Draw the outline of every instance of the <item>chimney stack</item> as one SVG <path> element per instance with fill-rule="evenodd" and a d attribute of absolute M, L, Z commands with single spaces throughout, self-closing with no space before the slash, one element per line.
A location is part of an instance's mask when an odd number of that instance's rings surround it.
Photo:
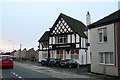
<path fill-rule="evenodd" d="M 89 25 L 91 24 L 91 17 L 89 11 L 88 11 L 86 15 L 86 24 Z"/>

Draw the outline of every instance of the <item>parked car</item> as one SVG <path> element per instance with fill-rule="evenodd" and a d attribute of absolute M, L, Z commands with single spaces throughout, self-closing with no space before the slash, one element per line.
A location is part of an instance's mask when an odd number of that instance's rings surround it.
<path fill-rule="evenodd" d="M 56 58 L 58 59 L 50 59 L 49 64 L 47 65 L 52 66 L 58 66 L 56 67 L 60 66 L 61 59 L 60 59 Z"/>
<path fill-rule="evenodd" d="M 63 60 L 60 62 L 60 66 L 63 67 L 73 68 L 77 68 L 78 63 L 77 62 L 77 61 L 70 59 L 65 59 L 67 60 Z"/>
<path fill-rule="evenodd" d="M 48 65 L 48 64 L 50 60 L 49 58 L 44 58 L 46 59 L 43 59 L 40 61 L 41 65 Z"/>
<path fill-rule="evenodd" d="M 11 56 L 9 55 L 0 55 L 0 67 L 3 67 L 1 68 L 6 67 L 13 68 L 13 60 Z"/>

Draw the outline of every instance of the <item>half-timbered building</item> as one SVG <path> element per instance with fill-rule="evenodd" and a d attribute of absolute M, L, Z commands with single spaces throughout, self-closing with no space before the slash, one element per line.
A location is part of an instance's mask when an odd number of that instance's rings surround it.
<path fill-rule="evenodd" d="M 49 42 L 48 37 L 49 31 L 46 31 L 38 41 L 39 43 L 39 47 L 38 45 L 39 51 L 39 61 L 41 61 L 41 59 L 46 58 L 48 58 L 48 40 Z"/>
<path fill-rule="evenodd" d="M 55 22 L 50 30 L 49 35 L 49 50 L 50 58 L 54 58 L 69 59 L 74 59 L 79 63 L 82 65 L 82 64 L 86 64 L 87 60 L 86 62 L 87 58 L 86 59 L 87 51 L 87 45 L 86 47 L 87 40 L 86 31 L 87 33 L 87 28 L 82 22 L 68 16 L 61 13 Z"/>

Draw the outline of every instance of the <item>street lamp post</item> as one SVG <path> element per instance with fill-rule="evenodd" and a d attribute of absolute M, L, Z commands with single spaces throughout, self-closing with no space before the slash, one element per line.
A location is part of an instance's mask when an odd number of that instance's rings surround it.
<path fill-rule="evenodd" d="M 15 42 L 12 40 L 10 40 L 8 41 L 13 43 L 13 52 L 14 50 Z"/>

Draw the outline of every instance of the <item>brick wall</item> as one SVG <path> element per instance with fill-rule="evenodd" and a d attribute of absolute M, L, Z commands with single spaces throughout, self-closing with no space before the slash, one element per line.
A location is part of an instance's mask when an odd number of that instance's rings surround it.
<path fill-rule="evenodd" d="M 120 22 L 117 22 L 116 25 L 116 37 L 117 41 L 116 45 L 118 58 L 118 74 L 120 77 Z"/>

